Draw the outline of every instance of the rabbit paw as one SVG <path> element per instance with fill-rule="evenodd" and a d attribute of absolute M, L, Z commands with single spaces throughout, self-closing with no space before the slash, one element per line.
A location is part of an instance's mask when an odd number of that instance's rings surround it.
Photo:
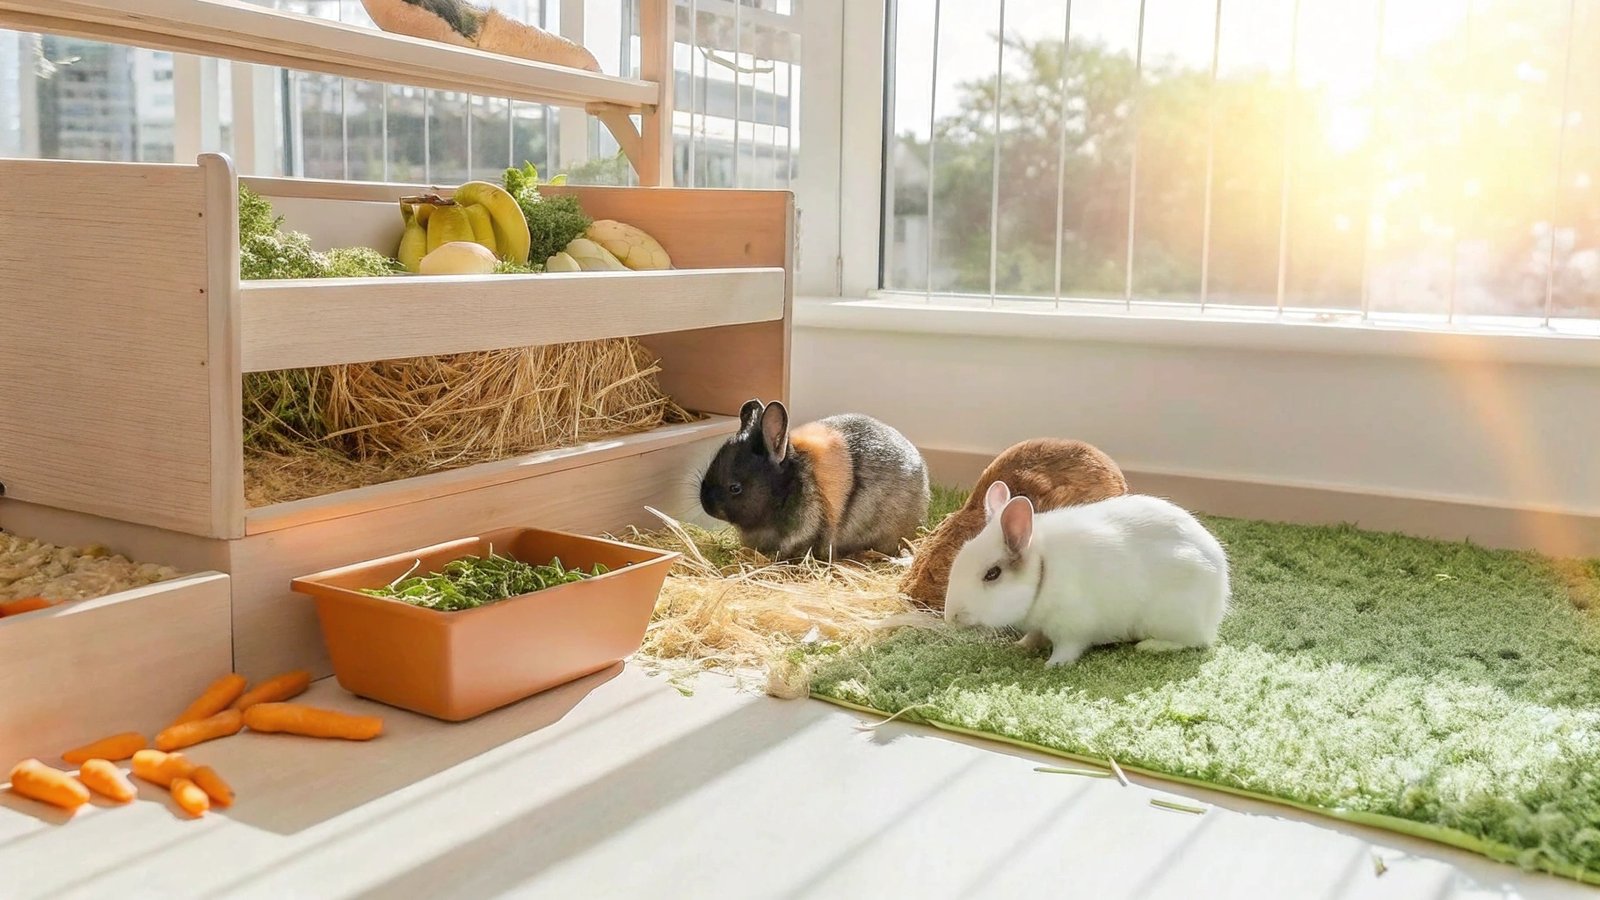
<path fill-rule="evenodd" d="M 1061 643 L 1056 643 L 1050 656 L 1046 662 L 1046 666 L 1051 667 L 1064 666 L 1074 664 L 1087 648 L 1085 645 L 1076 645 Z"/>

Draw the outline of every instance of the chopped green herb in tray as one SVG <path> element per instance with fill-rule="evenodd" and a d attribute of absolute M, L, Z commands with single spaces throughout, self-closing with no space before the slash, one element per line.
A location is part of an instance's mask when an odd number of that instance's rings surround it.
<path fill-rule="evenodd" d="M 498 555 L 491 551 L 488 557 L 467 557 L 447 563 L 440 572 L 422 576 L 406 575 L 386 587 L 362 591 L 368 595 L 397 599 L 417 606 L 443 611 L 456 611 L 478 607 L 523 594 L 604 574 L 609 570 L 597 563 L 589 573 L 579 569 L 565 569 L 558 557 L 546 565 L 535 565 Z"/>

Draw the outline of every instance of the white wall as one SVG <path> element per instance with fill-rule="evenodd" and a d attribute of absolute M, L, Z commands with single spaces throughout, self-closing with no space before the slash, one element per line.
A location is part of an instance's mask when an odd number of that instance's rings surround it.
<path fill-rule="evenodd" d="M 1381 496 L 1455 501 L 1485 506 L 1600 516 L 1600 368 L 1444 354 L 1440 357 L 1155 343 L 1123 336 L 1113 340 L 1028 339 L 982 334 L 939 334 L 842 327 L 836 314 L 822 328 L 801 306 L 794 338 L 793 398 L 800 420 L 843 410 L 863 411 L 893 423 L 924 449 L 994 453 L 1027 436 L 1054 435 L 1086 439 L 1110 453 L 1130 473 L 1174 474 L 1252 483 L 1325 488 Z"/>

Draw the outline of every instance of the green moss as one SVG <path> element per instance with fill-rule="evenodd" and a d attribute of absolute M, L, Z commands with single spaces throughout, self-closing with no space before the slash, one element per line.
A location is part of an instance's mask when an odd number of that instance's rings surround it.
<path fill-rule="evenodd" d="M 916 706 L 907 716 L 1087 757 L 1096 758 L 1359 817 L 1387 817 L 1417 824 L 1419 832 L 1527 866 L 1574 875 L 1600 872 L 1600 614 L 1593 610 L 1600 563 L 1557 563 L 1539 556 L 1335 527 L 1315 527 L 1208 518 L 1231 557 L 1236 594 L 1215 649 L 1152 655 L 1121 647 L 1092 650 L 1074 667 L 1054 669 L 1010 644 L 1013 636 L 947 629 L 902 631 L 876 646 L 821 661 L 812 684 L 816 694 L 888 712 Z"/>

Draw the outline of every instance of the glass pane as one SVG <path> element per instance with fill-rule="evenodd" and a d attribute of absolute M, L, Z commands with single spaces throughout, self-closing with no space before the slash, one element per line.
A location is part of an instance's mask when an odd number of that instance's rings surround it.
<path fill-rule="evenodd" d="M 1285 306 L 1355 311 L 1361 308 L 1372 180 L 1374 100 L 1376 86 L 1380 0 L 1301 0 L 1292 112 L 1285 293 Z"/>
<path fill-rule="evenodd" d="M 1567 94 L 1561 179 L 1556 217 L 1552 315 L 1600 317 L 1600 53 L 1593 50 L 1600 47 L 1600 2 L 1586 0 L 1576 6 L 1577 17 L 1572 26 L 1570 71 L 1564 78 Z"/>
<path fill-rule="evenodd" d="M 1054 297 L 1057 214 L 1057 175 L 1059 171 L 1066 6 L 1065 0 L 1009 0 L 1006 6 L 1006 45 L 1003 68 L 1000 162 L 997 231 L 996 292 L 1004 295 Z"/>
<path fill-rule="evenodd" d="M 883 286 L 895 290 L 923 291 L 928 288 L 929 230 L 928 207 L 928 154 L 931 117 L 935 0 L 894 0 L 893 85 L 885 113 L 890 133 L 885 176 Z"/>
<path fill-rule="evenodd" d="M 532 162 L 539 170 L 542 177 L 553 177 L 549 150 L 551 130 L 548 126 L 555 111 L 543 105 L 515 101 L 512 105 L 512 129 L 511 164 L 519 167 L 526 162 Z"/>
<path fill-rule="evenodd" d="M 342 80 L 338 77 L 292 71 L 290 81 L 294 88 L 292 93 L 297 99 L 298 144 L 301 150 L 301 169 L 297 174 L 308 178 L 345 179 L 344 154 Z"/>
<path fill-rule="evenodd" d="M 418 183 L 430 181 L 427 172 L 427 149 L 425 141 L 425 90 L 406 86 L 388 86 L 387 92 L 388 140 L 386 144 L 389 180 L 406 183 Z"/>
<path fill-rule="evenodd" d="M 387 180 L 385 161 L 386 101 L 386 86 L 375 82 L 346 80 L 344 92 L 346 115 L 348 177 L 355 180 L 378 181 Z"/>
<path fill-rule="evenodd" d="M 1207 151 L 1211 126 L 1211 81 L 1216 19 L 1216 0 L 1147 0 L 1138 113 L 1138 170 L 1135 199 L 1132 287 L 1135 298 L 1199 303 L 1204 249 Z"/>
<path fill-rule="evenodd" d="M 1294 4 L 1273 0 L 1238 0 L 1224 4 L 1219 40 L 1216 115 L 1223 132 L 1214 144 L 1208 298 L 1213 304 L 1276 305 L 1282 218 L 1287 101 L 1293 41 Z"/>
<path fill-rule="evenodd" d="M 937 122 L 933 139 L 934 192 L 931 223 L 934 249 L 930 265 L 931 286 L 933 291 L 988 295 L 990 287 L 990 237 L 994 142 L 994 97 L 1000 0 L 965 0 L 942 3 L 939 31 L 938 69 L 935 99 Z"/>
<path fill-rule="evenodd" d="M 448 91 L 427 91 L 428 124 L 428 182 L 438 184 L 452 184 L 467 180 L 467 95 Z"/>
<path fill-rule="evenodd" d="M 1465 0 L 1386 0 L 1382 56 L 1379 66 L 1379 98 L 1375 128 L 1376 170 L 1372 204 L 1367 293 L 1371 311 L 1421 313 L 1445 316 L 1449 313 L 1454 275 L 1454 244 L 1465 172 L 1464 146 L 1465 102 L 1461 89 L 1470 61 L 1466 54 L 1467 10 Z"/>
<path fill-rule="evenodd" d="M 1552 217 L 1554 213 L 1570 0 L 1479 0 L 1472 8 L 1466 70 L 1461 85 L 1468 97 L 1466 176 L 1461 186 L 1464 207 L 1456 249 L 1455 315 L 1543 315 L 1549 285 Z"/>
<path fill-rule="evenodd" d="M 1065 165 L 1061 173 L 1060 294 L 1064 297 L 1124 298 L 1126 292 L 1130 171 L 1133 148 L 1132 110 L 1136 79 L 1139 4 L 1120 0 L 1076 0 L 1072 5 L 1071 37 L 1066 66 Z"/>
<path fill-rule="evenodd" d="M 511 142 L 508 101 L 499 98 L 471 97 L 472 147 L 470 177 L 499 184 L 504 170 L 509 165 Z"/>

